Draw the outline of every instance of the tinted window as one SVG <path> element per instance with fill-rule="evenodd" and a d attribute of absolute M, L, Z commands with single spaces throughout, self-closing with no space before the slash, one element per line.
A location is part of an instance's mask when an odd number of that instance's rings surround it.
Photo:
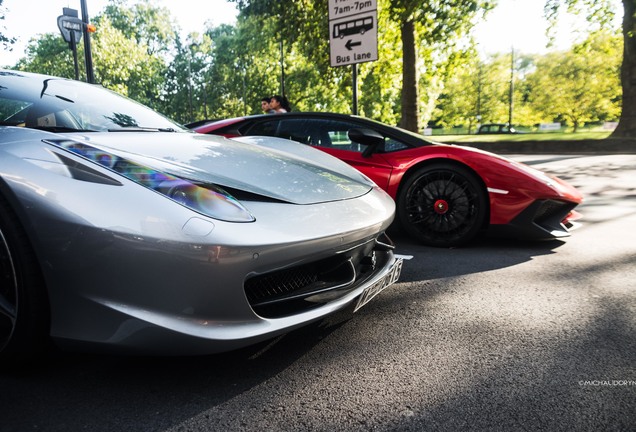
<path fill-rule="evenodd" d="M 272 120 L 272 121 L 261 122 L 254 125 L 247 130 L 245 130 L 242 128 L 239 129 L 242 135 L 248 135 L 271 136 L 277 136 L 278 125 L 279 121 Z"/>
<path fill-rule="evenodd" d="M 303 119 L 277 119 L 258 123 L 252 127 L 247 131 L 249 135 L 255 135 L 274 136 L 293 140 L 305 144 L 314 146 L 327 147 L 331 145 L 331 141 L 327 131 L 320 128 L 320 124 L 313 120 Z"/>
<path fill-rule="evenodd" d="M 328 147 L 336 149 L 358 152 L 364 152 L 364 145 L 351 141 L 348 136 L 348 131 L 353 128 L 360 128 L 361 124 L 339 120 L 324 119 L 282 118 L 258 123 L 250 128 L 247 134 L 254 135 L 274 136 L 293 140 L 308 145 L 320 147 Z M 383 149 L 376 149 L 380 152 L 390 152 L 408 148 L 408 146 L 400 141 L 389 137 L 385 139 L 385 145 Z"/>
<path fill-rule="evenodd" d="M 409 148 L 409 146 L 400 141 L 397 140 L 389 137 L 390 138 L 385 138 L 385 145 L 384 152 L 392 152 L 402 150 Z"/>

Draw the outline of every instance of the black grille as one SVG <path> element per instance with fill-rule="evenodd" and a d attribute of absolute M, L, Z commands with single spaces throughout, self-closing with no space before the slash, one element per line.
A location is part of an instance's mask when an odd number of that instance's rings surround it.
<path fill-rule="evenodd" d="M 382 243 L 372 240 L 322 260 L 303 264 L 273 272 L 252 277 L 246 280 L 244 287 L 248 301 L 255 312 L 264 317 L 279 317 L 302 312 L 319 306 L 346 294 L 364 282 L 383 266 L 389 258 L 392 244 L 385 236 Z"/>
<path fill-rule="evenodd" d="M 563 221 L 574 207 L 576 207 L 576 203 L 563 202 L 552 200 L 546 200 L 542 202 L 541 201 L 535 213 L 534 220 L 535 224 L 544 230 L 554 236 L 568 236 L 568 227 L 562 223 Z"/>
<path fill-rule="evenodd" d="M 296 267 L 250 279 L 245 283 L 245 290 L 250 304 L 256 304 L 301 290 L 313 284 L 318 280 L 320 263 L 312 263 L 312 264 Z"/>
<path fill-rule="evenodd" d="M 540 224 L 544 221 L 556 217 L 561 220 L 567 215 L 569 211 L 569 207 L 566 203 L 550 200 L 545 200 L 538 209 L 535 215 L 535 220 Z"/>

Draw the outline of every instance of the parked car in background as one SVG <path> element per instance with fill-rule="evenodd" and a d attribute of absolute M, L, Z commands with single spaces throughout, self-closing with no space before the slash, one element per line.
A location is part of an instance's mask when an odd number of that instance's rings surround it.
<path fill-rule="evenodd" d="M 489 124 L 484 124 L 480 125 L 479 130 L 478 128 L 477 134 L 515 134 L 519 133 L 515 128 L 506 123 L 493 123 Z"/>
<path fill-rule="evenodd" d="M 402 263 L 385 231 L 394 219 L 395 202 L 375 184 L 348 165 L 320 151 L 285 140 L 269 137 L 232 139 L 193 133 L 147 108 L 98 86 L 49 76 L 0 69 L 0 357 L 15 359 L 41 352 L 51 340 L 61 347 L 171 355 L 212 353 L 234 349 L 271 338 L 348 307 L 358 308 L 398 279 Z"/>
<path fill-rule="evenodd" d="M 227 137 L 256 136 L 272 136 L 291 139 L 320 149 L 346 162 L 361 171 L 387 192 L 397 203 L 397 219 L 406 232 L 426 245 L 448 247 L 466 244 L 482 231 L 516 238 L 547 239 L 566 237 L 576 225 L 574 221 L 580 216 L 574 209 L 583 199 L 581 193 L 565 182 L 528 166 L 494 154 L 468 147 L 435 143 L 420 135 L 357 116 L 328 113 L 290 113 L 273 115 L 260 115 L 227 119 L 193 127 L 199 133 L 221 135 Z"/>

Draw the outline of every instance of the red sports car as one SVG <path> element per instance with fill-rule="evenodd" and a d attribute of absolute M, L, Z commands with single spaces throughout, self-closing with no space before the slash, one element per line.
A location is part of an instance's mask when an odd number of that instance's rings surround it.
<path fill-rule="evenodd" d="M 468 242 L 481 232 L 527 239 L 550 239 L 568 236 L 580 215 L 573 209 L 583 201 L 582 194 L 566 182 L 523 164 L 491 153 L 468 147 L 430 142 L 423 136 L 357 116 L 329 113 L 301 113 L 259 115 L 228 119 L 201 124 L 193 127 L 196 132 L 231 137 L 250 135 L 272 136 L 290 139 L 316 147 L 350 164 L 369 177 L 388 193 L 397 203 L 397 219 L 407 233 L 427 245 L 444 247 L 457 246 Z"/>

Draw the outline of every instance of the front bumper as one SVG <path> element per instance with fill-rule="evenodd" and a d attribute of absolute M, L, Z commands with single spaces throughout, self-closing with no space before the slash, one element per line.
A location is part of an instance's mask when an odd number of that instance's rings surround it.
<path fill-rule="evenodd" d="M 489 228 L 489 234 L 499 237 L 512 237 L 520 239 L 536 240 L 564 238 L 570 236 L 571 230 L 579 226 L 573 222 L 581 216 L 573 210 L 579 203 L 546 199 L 546 200 L 536 200 L 507 224 L 491 224 Z"/>

